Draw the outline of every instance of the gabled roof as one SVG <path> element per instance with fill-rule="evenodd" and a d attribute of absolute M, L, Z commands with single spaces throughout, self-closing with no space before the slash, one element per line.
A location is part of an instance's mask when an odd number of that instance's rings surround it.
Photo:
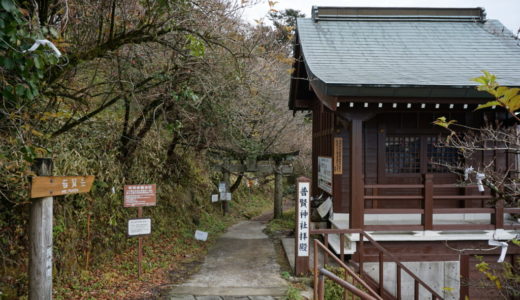
<path fill-rule="evenodd" d="M 301 18 L 297 20 L 297 39 L 300 53 L 311 85 L 318 95 L 333 96 L 445 97 L 464 98 L 477 98 L 489 96 L 474 89 L 477 84 L 469 79 L 482 75 L 482 70 L 486 70 L 497 75 L 499 83 L 506 86 L 520 86 L 520 41 L 497 20 L 485 20 L 485 14 L 482 8 L 465 9 L 391 8 L 348 8 L 314 7 L 313 18 Z"/>

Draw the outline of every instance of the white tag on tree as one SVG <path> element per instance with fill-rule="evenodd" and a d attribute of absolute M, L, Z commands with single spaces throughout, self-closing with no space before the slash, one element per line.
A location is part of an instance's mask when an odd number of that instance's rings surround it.
<path fill-rule="evenodd" d="M 217 194 L 212 194 L 211 197 L 211 202 L 213 203 L 218 202 L 219 198 L 219 195 Z"/>

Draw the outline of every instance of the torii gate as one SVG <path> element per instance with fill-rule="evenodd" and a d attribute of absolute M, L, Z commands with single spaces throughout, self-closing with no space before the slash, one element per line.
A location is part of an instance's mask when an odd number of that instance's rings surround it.
<path fill-rule="evenodd" d="M 227 150 L 235 160 L 226 160 L 220 167 L 223 174 L 223 179 L 229 187 L 229 181 L 230 173 L 241 173 L 231 188 L 234 190 L 240 183 L 244 173 L 247 172 L 263 174 L 275 174 L 274 210 L 274 218 L 281 218 L 283 210 L 282 203 L 283 194 L 282 183 L 283 176 L 293 174 L 293 168 L 290 163 L 295 157 L 299 155 L 299 151 L 284 153 L 269 153 L 257 156 L 248 156 L 244 159 L 245 154 Z M 227 213 L 227 202 L 224 200 L 223 205 L 224 213 Z"/>

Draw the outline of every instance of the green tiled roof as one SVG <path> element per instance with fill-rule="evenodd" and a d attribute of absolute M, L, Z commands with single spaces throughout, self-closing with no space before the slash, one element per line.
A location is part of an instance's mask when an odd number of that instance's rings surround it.
<path fill-rule="evenodd" d="M 301 18 L 297 20 L 297 31 L 306 67 L 310 77 L 325 85 L 329 94 L 341 95 L 341 88 L 369 87 L 374 88 L 405 87 L 416 88 L 420 87 L 433 88 L 472 88 L 477 85 L 469 79 L 482 75 L 481 70 L 486 70 L 497 75 L 499 83 L 506 86 L 520 86 L 520 43 L 498 20 L 471 20 L 424 18 L 411 18 L 409 15 L 405 18 L 385 16 L 371 20 L 354 16 L 342 16 L 316 20 L 309 18 Z"/>

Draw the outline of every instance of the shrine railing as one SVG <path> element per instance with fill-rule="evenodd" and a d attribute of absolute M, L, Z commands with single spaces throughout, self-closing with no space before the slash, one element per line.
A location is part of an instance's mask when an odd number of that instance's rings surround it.
<path fill-rule="evenodd" d="M 520 213 L 520 208 L 508 208 L 504 207 L 504 201 L 500 199 L 496 201 L 492 207 L 484 207 L 485 202 L 493 199 L 492 195 L 477 194 L 475 195 L 450 195 L 435 193 L 439 190 L 446 189 L 462 188 L 462 186 L 457 184 L 433 184 L 433 174 L 425 174 L 423 178 L 423 183 L 419 184 L 365 184 L 363 191 L 363 205 L 368 200 L 380 204 L 384 202 L 409 200 L 412 201 L 416 200 L 419 203 L 418 208 L 386 208 L 361 206 L 362 212 L 351 212 L 363 215 L 372 214 L 421 214 L 420 224 L 380 224 L 376 225 L 354 224 L 356 228 L 373 231 L 416 230 L 483 230 L 506 229 L 518 228 L 520 225 L 509 224 L 505 224 L 504 213 Z M 457 214 L 490 214 L 490 224 L 481 224 L 474 223 L 468 224 L 459 223 L 447 224 L 434 224 L 434 215 Z M 466 203 L 470 201 L 474 202 L 479 201 L 481 207 L 447 208 L 434 208 L 434 201 L 447 201 L 451 200 Z M 477 187 L 476 186 L 463 186 L 466 188 Z M 421 190 L 419 194 L 412 192 Z"/>

